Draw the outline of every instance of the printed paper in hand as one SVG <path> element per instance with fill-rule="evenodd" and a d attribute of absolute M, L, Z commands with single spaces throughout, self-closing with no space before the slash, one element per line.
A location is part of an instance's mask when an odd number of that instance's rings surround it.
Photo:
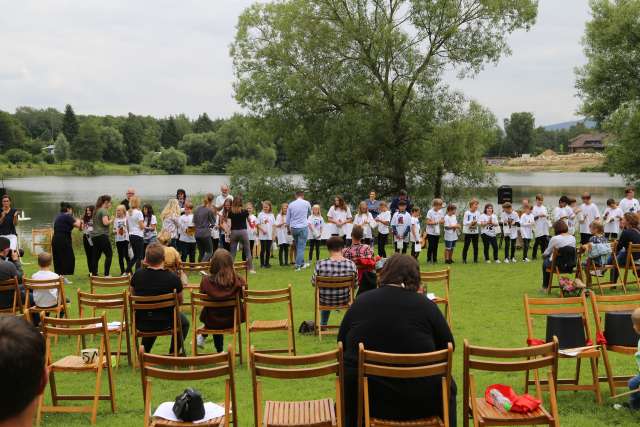
<path fill-rule="evenodd" d="M 397 246 L 399 250 L 402 250 L 403 249 L 404 241 L 405 240 L 397 240 Z"/>
<path fill-rule="evenodd" d="M 205 414 L 204 418 L 193 422 L 197 424 L 206 422 L 212 419 L 224 416 L 224 407 L 211 402 L 206 402 L 204 405 L 205 410 Z M 162 418 L 169 421 L 180 422 L 180 420 L 174 415 L 173 408 L 174 402 L 165 402 L 160 404 L 152 416 Z"/>
<path fill-rule="evenodd" d="M 414 247 L 414 251 L 417 252 L 421 252 L 421 244 L 419 243 L 415 243 Z"/>

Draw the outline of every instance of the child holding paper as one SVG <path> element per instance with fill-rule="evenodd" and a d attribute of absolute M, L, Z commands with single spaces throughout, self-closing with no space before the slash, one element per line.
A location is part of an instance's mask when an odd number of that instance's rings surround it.
<path fill-rule="evenodd" d="M 404 255 L 407 251 L 407 246 L 409 242 L 409 237 L 411 225 L 411 217 L 406 210 L 407 205 L 406 201 L 402 200 L 398 203 L 398 211 L 394 213 L 391 221 L 391 225 L 393 234 L 395 252 L 402 252 Z"/>

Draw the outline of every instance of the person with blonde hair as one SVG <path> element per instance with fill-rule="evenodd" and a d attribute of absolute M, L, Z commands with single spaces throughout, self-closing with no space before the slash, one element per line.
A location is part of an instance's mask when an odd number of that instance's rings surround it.
<path fill-rule="evenodd" d="M 170 246 L 171 240 L 170 233 L 161 231 L 157 238 L 157 242 L 161 244 L 164 248 L 164 268 L 177 274 L 181 268 L 181 256 L 175 247 Z"/>
<path fill-rule="evenodd" d="M 324 226 L 324 220 L 321 214 L 320 205 L 316 204 L 312 206 L 311 213 L 307 221 L 310 234 L 309 244 L 309 262 L 313 261 L 313 253 L 315 247 L 316 257 L 317 262 L 320 258 L 320 248 L 322 240 L 322 234 Z"/>
<path fill-rule="evenodd" d="M 173 198 L 168 200 L 168 201 L 160 215 L 162 222 L 162 230 L 166 230 L 170 235 L 170 245 L 176 248 L 179 235 L 179 220 L 181 213 L 181 209 L 178 200 Z"/>

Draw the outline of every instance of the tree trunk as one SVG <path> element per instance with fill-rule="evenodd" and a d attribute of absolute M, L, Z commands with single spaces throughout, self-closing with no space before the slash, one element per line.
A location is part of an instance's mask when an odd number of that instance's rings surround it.
<path fill-rule="evenodd" d="M 442 168 L 438 168 L 436 171 L 434 183 L 434 197 L 437 198 L 442 198 L 443 192 L 443 178 L 444 172 Z"/>

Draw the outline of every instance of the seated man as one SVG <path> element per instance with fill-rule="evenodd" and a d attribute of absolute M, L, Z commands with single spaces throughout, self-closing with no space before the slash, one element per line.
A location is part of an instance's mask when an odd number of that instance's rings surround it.
<path fill-rule="evenodd" d="M 5 237 L 0 237 L 0 281 L 5 281 L 17 277 L 19 282 L 20 290 L 20 297 L 23 303 L 25 298 L 25 291 L 22 285 L 23 271 L 21 263 L 17 251 L 10 250 L 10 241 Z M 13 303 L 13 292 L 2 292 L 0 295 L 0 308 L 10 308 Z M 31 295 L 30 305 L 34 304 L 33 300 Z"/>
<path fill-rule="evenodd" d="M 146 268 L 137 270 L 134 274 L 131 281 L 131 294 L 135 296 L 150 296 L 170 294 L 176 291 L 179 303 L 183 301 L 182 284 L 177 275 L 164 269 L 164 247 L 158 243 L 152 243 L 146 248 L 145 261 Z M 164 309 L 140 311 L 136 312 L 136 326 L 139 331 L 159 331 L 173 328 L 173 316 L 171 308 Z M 182 331 L 178 331 L 178 349 L 184 354 L 183 342 L 188 332 L 190 324 L 186 316 L 180 312 Z M 146 352 L 150 352 L 156 337 L 144 337 L 141 342 Z M 169 353 L 173 353 L 174 343 L 172 339 Z"/>
<path fill-rule="evenodd" d="M 45 365 L 45 343 L 43 337 L 37 329 L 22 319 L 12 316 L 0 316 L 0 373 L 4 386 L 0 388 L 0 426 L 29 427 L 33 425 L 33 419 L 37 409 L 38 397 L 43 392 L 48 380 L 48 374 Z"/>
<path fill-rule="evenodd" d="M 316 286 L 316 277 L 355 277 L 357 273 L 356 265 L 350 260 L 343 256 L 344 241 L 341 237 L 333 236 L 327 240 L 327 248 L 329 252 L 329 258 L 321 260 L 316 263 L 314 272 L 311 279 L 312 286 Z M 349 299 L 349 291 L 346 289 L 326 289 L 320 291 L 320 305 L 340 305 L 347 304 Z M 330 314 L 330 310 L 321 310 L 321 326 L 327 326 Z"/>

